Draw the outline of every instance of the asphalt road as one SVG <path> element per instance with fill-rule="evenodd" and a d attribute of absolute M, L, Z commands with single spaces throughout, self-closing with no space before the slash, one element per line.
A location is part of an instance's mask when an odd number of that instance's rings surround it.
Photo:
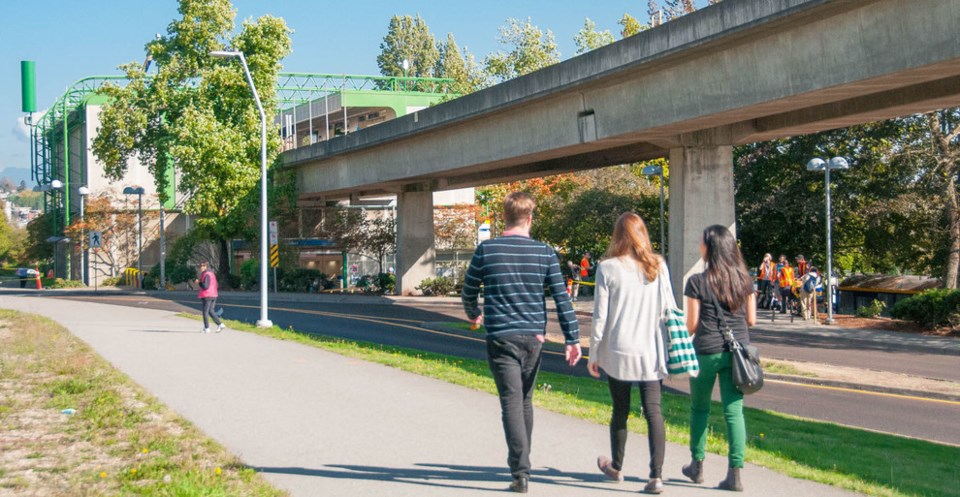
<path fill-rule="evenodd" d="M 911 397 L 771 381 L 760 392 L 747 398 L 747 405 L 819 420 L 946 443 L 960 445 L 960 402 L 941 401 Z M 398 305 L 292 303 L 284 302 L 271 305 L 270 319 L 281 328 L 293 327 L 299 331 L 417 349 L 475 359 L 485 360 L 484 338 L 479 335 L 451 333 L 426 327 L 422 323 L 448 322 L 462 318 L 461 312 L 456 306 Z M 931 370 L 936 378 L 949 362 L 956 369 L 956 356 L 936 356 L 937 365 L 924 364 L 933 356 L 928 354 L 919 361 L 917 353 L 901 353 L 890 350 L 875 350 L 852 347 L 846 351 L 838 344 L 802 343 L 801 337 L 761 336 L 753 340 L 763 344 L 766 356 L 830 362 L 824 359 L 843 359 L 845 364 L 856 363 L 893 365 L 904 372 Z M 69 297 L 112 304 L 197 312 L 195 300 L 165 300 L 144 296 L 115 295 L 100 297 Z M 247 299 L 235 299 L 228 296 L 220 299 L 227 318 L 254 323 L 259 317 L 258 303 Z M 562 352 L 549 352 L 544 356 L 543 371 L 588 376 L 583 363 L 572 369 L 563 362 Z M 669 388 L 684 391 L 688 388 L 683 381 L 668 383 Z M 584 325 L 589 326 L 589 319 L 581 319 Z"/>

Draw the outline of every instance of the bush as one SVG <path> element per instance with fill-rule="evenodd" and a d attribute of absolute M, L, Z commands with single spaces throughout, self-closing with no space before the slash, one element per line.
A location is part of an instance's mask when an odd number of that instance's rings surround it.
<path fill-rule="evenodd" d="M 259 275 L 260 267 L 258 259 L 251 259 L 242 263 L 240 267 L 240 276 L 242 288 L 248 290 L 257 288 L 259 283 Z"/>
<path fill-rule="evenodd" d="M 378 284 L 381 293 L 389 294 L 393 294 L 395 289 L 396 283 L 396 275 L 389 273 L 378 273 Z"/>
<path fill-rule="evenodd" d="M 102 280 L 101 285 L 106 286 L 118 286 L 123 280 L 123 276 L 116 276 L 112 277 L 109 277 Z"/>
<path fill-rule="evenodd" d="M 912 321 L 929 328 L 935 328 L 939 326 L 951 325 L 952 317 L 960 314 L 960 290 L 942 289 L 936 289 L 927 291 L 897 302 L 892 308 L 890 313 L 893 318 Z"/>
<path fill-rule="evenodd" d="M 451 278 L 440 276 L 433 278 L 425 278 L 416 289 L 422 291 L 424 295 L 433 296 L 443 296 L 448 294 L 454 290 L 455 286 L 455 281 Z"/>
<path fill-rule="evenodd" d="M 60 288 L 86 288 L 86 285 L 82 281 L 78 280 L 65 280 L 61 278 L 56 278 L 53 282 L 48 285 L 45 285 L 45 288 L 57 289 Z"/>
<path fill-rule="evenodd" d="M 278 284 L 281 291 L 302 292 L 309 292 L 312 288 L 315 290 L 314 286 L 315 282 L 319 282 L 323 275 L 319 270 L 295 268 L 288 270 L 278 270 Z"/>
<path fill-rule="evenodd" d="M 860 307 L 856 310 L 856 316 L 866 318 L 873 318 L 881 314 L 886 307 L 886 303 L 877 299 L 874 299 L 870 304 L 866 306 Z"/>

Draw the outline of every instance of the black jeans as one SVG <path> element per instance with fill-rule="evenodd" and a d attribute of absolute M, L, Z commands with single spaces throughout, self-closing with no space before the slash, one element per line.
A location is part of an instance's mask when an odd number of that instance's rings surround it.
<path fill-rule="evenodd" d="M 531 440 L 533 427 L 533 414 L 532 397 L 536 383 L 536 378 L 541 362 L 541 342 L 533 335 L 511 335 L 502 337 L 488 337 L 487 342 L 488 362 L 498 390 L 502 412 L 502 422 L 508 449 L 508 464 L 513 478 L 529 477 Z"/>
<path fill-rule="evenodd" d="M 661 389 L 662 381 L 621 381 L 608 376 L 608 384 L 613 403 L 613 411 L 610 424 L 610 434 L 612 458 L 612 467 L 618 471 L 622 469 L 622 465 L 627 437 L 627 421 L 629 414 L 631 399 L 631 389 L 634 384 L 638 384 L 640 393 L 642 411 L 648 426 L 648 440 L 650 455 L 650 478 L 661 478 L 665 449 L 665 435 L 664 422 L 661 406 Z"/>
<path fill-rule="evenodd" d="M 209 328 L 209 323 L 208 316 L 213 319 L 216 324 L 218 325 L 222 324 L 219 318 L 215 313 L 216 297 L 210 298 L 203 298 L 203 309 L 202 314 L 203 318 L 204 328 Z"/>

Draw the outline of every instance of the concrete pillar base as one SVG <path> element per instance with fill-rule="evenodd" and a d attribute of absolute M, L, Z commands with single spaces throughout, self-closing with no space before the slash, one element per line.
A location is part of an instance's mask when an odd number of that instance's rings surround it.
<path fill-rule="evenodd" d="M 399 295 L 419 295 L 423 293 L 415 289 L 424 279 L 435 277 L 435 259 L 433 213 L 433 200 L 431 191 L 401 192 L 397 197 L 397 263 L 396 271 L 397 279 L 396 286 Z"/>
<path fill-rule="evenodd" d="M 721 224 L 735 233 L 735 223 L 732 146 L 704 144 L 701 136 L 691 144 L 670 149 L 669 207 L 670 211 L 669 238 L 669 264 L 674 292 L 679 306 L 683 307 L 683 290 L 689 276 L 704 271 L 699 249 L 703 231 L 708 225 Z"/>

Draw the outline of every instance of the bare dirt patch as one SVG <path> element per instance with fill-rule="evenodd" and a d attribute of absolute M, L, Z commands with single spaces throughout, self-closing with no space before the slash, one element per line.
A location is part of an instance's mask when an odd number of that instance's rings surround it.
<path fill-rule="evenodd" d="M 951 337 L 960 338 L 960 330 L 956 330 L 946 327 L 931 330 L 909 321 L 898 320 L 884 317 L 868 318 L 859 317 L 852 315 L 838 314 L 834 316 L 838 326 L 845 328 L 869 329 L 910 333 L 932 336 Z"/>

